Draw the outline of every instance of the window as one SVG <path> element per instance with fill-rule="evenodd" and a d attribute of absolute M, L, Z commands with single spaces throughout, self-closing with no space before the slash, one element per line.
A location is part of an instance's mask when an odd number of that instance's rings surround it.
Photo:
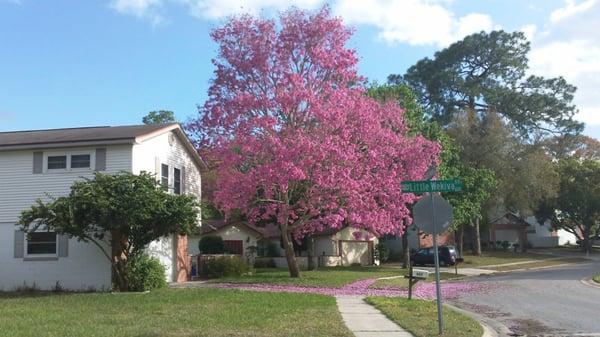
<path fill-rule="evenodd" d="M 181 170 L 177 168 L 174 168 L 174 194 L 181 194 Z"/>
<path fill-rule="evenodd" d="M 67 157 L 68 156 L 65 155 L 61 156 L 48 156 L 48 160 L 47 167 L 49 170 L 52 169 L 66 169 L 67 167 Z"/>
<path fill-rule="evenodd" d="M 163 188 L 163 189 L 168 190 L 169 184 L 169 166 L 164 164 L 162 164 L 161 167 L 161 184 Z"/>
<path fill-rule="evenodd" d="M 35 232 L 33 233 L 29 233 L 27 238 L 26 249 L 27 255 L 53 255 L 57 254 L 57 236 L 55 232 Z"/>
<path fill-rule="evenodd" d="M 88 154 L 83 154 L 79 155 L 72 155 L 71 158 L 71 168 L 89 168 L 90 166 L 90 155 Z"/>

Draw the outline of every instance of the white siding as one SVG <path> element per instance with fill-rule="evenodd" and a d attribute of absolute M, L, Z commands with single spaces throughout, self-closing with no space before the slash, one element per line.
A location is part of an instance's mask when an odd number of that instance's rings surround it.
<path fill-rule="evenodd" d="M 183 170 L 183 192 L 196 195 L 200 200 L 201 194 L 201 178 L 199 169 L 195 164 L 192 157 L 178 138 L 173 131 L 159 135 L 133 146 L 132 153 L 133 162 L 132 169 L 133 173 L 138 174 L 143 171 L 156 174 L 157 179 L 160 179 L 160 164 L 167 164 L 169 167 L 169 188 L 173 189 L 173 169 L 178 168 Z M 167 271 L 167 281 L 172 282 L 176 281 L 176 250 L 174 246 L 176 241 L 169 237 L 152 243 L 148 248 L 149 254 L 159 259 L 165 267 Z M 200 217 L 197 224 L 200 225 Z"/>
<path fill-rule="evenodd" d="M 27 261 L 22 258 L 14 258 L 13 244 L 15 227 L 13 223 L 0 223 L 0 291 L 11 291 L 24 286 L 34 287 L 44 290 L 52 289 L 58 282 L 62 288 L 73 290 L 110 290 L 111 284 L 111 268 L 109 260 L 103 255 L 98 248 L 90 244 L 79 242 L 75 239 L 70 239 L 68 243 L 68 256 L 49 261 Z"/>
<path fill-rule="evenodd" d="M 133 173 L 138 174 L 142 171 L 157 174 L 157 179 L 160 179 L 160 166 L 157 171 L 157 163 L 169 165 L 169 187 L 173 188 L 173 168 L 185 169 L 184 178 L 185 192 L 195 194 L 199 199 L 201 196 L 201 177 L 199 169 L 195 164 L 191 156 L 174 132 L 168 132 L 133 146 Z M 168 142 L 171 136 L 172 142 Z"/>
<path fill-rule="evenodd" d="M 109 290 L 111 285 L 111 270 L 110 263 L 97 247 L 92 244 L 79 242 L 75 239 L 69 239 L 68 256 L 49 261 L 27 261 L 22 258 L 14 258 L 14 233 L 20 212 L 28 208 L 39 198 L 47 200 L 46 193 L 54 197 L 66 195 L 70 190 L 71 184 L 82 177 L 92 177 L 93 170 L 86 170 L 33 174 L 33 150 L 0 152 L 0 289 L 9 291 L 22 286 L 35 286 L 41 289 L 50 289 L 58 283 L 66 289 L 85 290 L 92 288 L 98 290 Z M 106 172 L 113 173 L 123 170 L 131 170 L 131 145 L 115 145 L 107 147 Z M 94 154 L 97 147 L 89 148 L 56 149 L 44 150 L 45 153 L 87 152 Z M 91 167 L 95 166 L 92 157 Z"/>
<path fill-rule="evenodd" d="M 55 197 L 67 195 L 74 180 L 93 176 L 93 169 L 61 172 L 50 172 L 38 174 L 33 174 L 33 150 L 13 151 L 0 152 L 0 223 L 7 222 L 16 222 L 22 210 L 27 209 L 39 198 L 47 200 L 46 194 Z M 113 173 L 123 170 L 131 171 L 131 145 L 107 146 L 106 172 Z M 76 151 L 88 151 L 93 154 L 96 147 L 90 148 L 51 149 L 43 152 L 59 154 Z"/>

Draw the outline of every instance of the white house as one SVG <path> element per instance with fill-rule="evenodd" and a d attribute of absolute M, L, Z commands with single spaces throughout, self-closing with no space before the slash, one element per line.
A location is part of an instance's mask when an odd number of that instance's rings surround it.
<path fill-rule="evenodd" d="M 222 238 L 229 253 L 248 257 L 250 248 L 255 248 L 256 260 L 272 260 L 277 267 L 287 268 L 287 263 L 281 242 L 279 229 L 273 225 L 258 227 L 243 221 L 232 222 L 222 221 L 204 221 L 199 236 L 192 236 L 189 241 L 188 250 L 194 255 L 199 254 L 198 242 L 203 235 L 214 235 Z M 338 229 L 329 229 L 312 235 L 315 263 L 320 266 L 349 266 L 355 264 L 366 265 L 379 264 L 374 253 L 379 239 L 363 229 L 359 230 L 349 227 Z M 306 267 L 308 263 L 308 247 L 306 241 L 302 246 L 294 241 L 294 249 L 296 253 L 296 260 L 301 267 Z M 358 238 L 353 235 L 357 230 L 361 234 Z"/>
<path fill-rule="evenodd" d="M 128 171 L 136 174 L 144 171 L 156 174 L 163 184 L 167 184 L 171 193 L 192 193 L 200 198 L 201 190 L 200 169 L 202 162 L 193 146 L 178 124 L 161 125 L 117 126 L 9 132 L 0 132 L 0 290 L 8 291 L 24 286 L 50 289 L 58 284 L 65 289 L 80 290 L 107 290 L 111 288 L 111 269 L 109 261 L 96 246 L 46 232 L 35 233 L 28 238 L 15 225 L 21 212 L 29 207 L 39 198 L 47 200 L 49 196 L 57 197 L 68 193 L 73 182 L 84 177 L 92 177 L 94 172 L 114 173 Z M 165 265 L 167 272 L 166 279 L 171 282 L 181 281 L 187 277 L 188 261 L 186 237 L 172 236 L 153 242 L 147 250 Z"/>

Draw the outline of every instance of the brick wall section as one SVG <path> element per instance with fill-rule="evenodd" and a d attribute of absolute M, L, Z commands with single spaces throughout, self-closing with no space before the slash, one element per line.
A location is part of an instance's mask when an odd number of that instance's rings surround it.
<path fill-rule="evenodd" d="M 187 236 L 177 236 L 177 245 L 176 249 L 177 255 L 177 277 L 176 282 L 184 282 L 190 280 L 191 270 L 191 261 L 187 251 L 188 244 L 188 240 Z"/>
<path fill-rule="evenodd" d="M 437 236 L 437 239 L 438 245 L 454 245 L 455 243 L 454 237 L 453 233 L 447 232 L 445 233 Z M 420 241 L 419 242 L 419 246 L 424 248 L 433 246 L 433 237 L 432 235 L 428 235 L 424 236 L 422 232 L 421 234 L 419 234 Z"/>

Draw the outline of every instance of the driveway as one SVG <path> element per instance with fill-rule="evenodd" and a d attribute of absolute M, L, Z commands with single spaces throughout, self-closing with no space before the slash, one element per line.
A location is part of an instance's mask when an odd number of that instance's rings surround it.
<path fill-rule="evenodd" d="M 499 274 L 474 278 L 472 282 L 484 284 L 488 290 L 484 292 L 467 293 L 449 301 L 456 305 L 502 322 L 517 334 L 530 336 L 545 335 L 576 336 L 600 336 L 600 288 L 595 288 L 582 284 L 580 280 L 600 272 L 600 260 L 554 268 Z"/>

